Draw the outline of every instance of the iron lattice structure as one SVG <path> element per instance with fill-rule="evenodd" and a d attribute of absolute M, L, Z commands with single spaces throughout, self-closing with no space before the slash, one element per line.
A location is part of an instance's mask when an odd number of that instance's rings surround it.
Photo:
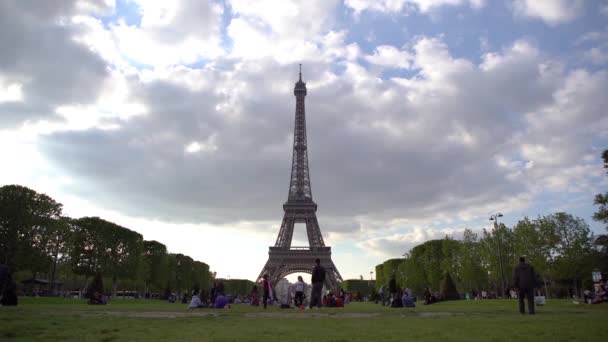
<path fill-rule="evenodd" d="M 315 263 L 315 259 L 319 259 L 327 272 L 325 286 L 331 289 L 336 289 L 342 278 L 331 258 L 331 247 L 325 245 L 316 216 L 317 205 L 313 200 L 309 172 L 306 129 L 305 108 L 305 98 L 307 94 L 306 83 L 302 81 L 301 69 L 300 68 L 299 79 L 295 84 L 294 93 L 296 100 L 294 138 L 291 177 L 287 202 L 283 205 L 284 215 L 280 230 L 274 247 L 269 247 L 269 258 L 259 276 L 258 281 L 267 273 L 271 282 L 275 284 L 286 275 L 298 272 L 311 273 Z M 309 245 L 309 247 L 295 247 L 291 246 L 295 223 L 305 223 Z"/>

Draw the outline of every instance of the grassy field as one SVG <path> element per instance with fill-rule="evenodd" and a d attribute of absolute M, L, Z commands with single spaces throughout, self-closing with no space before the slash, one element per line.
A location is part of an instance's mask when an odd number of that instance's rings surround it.
<path fill-rule="evenodd" d="M 0 307 L 0 341 L 163 341 L 402 341 L 406 340 L 453 341 L 605 341 L 608 337 L 608 305 L 575 305 L 571 301 L 551 300 L 543 307 L 538 308 L 536 316 L 520 315 L 517 311 L 517 302 L 504 300 L 446 302 L 409 309 L 404 308 L 394 309 L 370 303 L 353 303 L 342 309 L 300 310 L 263 309 L 242 305 L 233 305 L 230 309 L 218 310 L 209 309 L 188 311 L 183 304 L 173 304 L 152 300 L 115 300 L 105 306 L 90 306 L 79 300 L 46 298 L 21 298 L 19 307 Z"/>

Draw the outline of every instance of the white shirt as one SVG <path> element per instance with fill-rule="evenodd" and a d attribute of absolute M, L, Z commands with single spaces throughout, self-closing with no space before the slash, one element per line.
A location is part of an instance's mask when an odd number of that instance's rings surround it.
<path fill-rule="evenodd" d="M 299 281 L 295 283 L 295 291 L 298 292 L 304 292 L 305 283 Z"/>

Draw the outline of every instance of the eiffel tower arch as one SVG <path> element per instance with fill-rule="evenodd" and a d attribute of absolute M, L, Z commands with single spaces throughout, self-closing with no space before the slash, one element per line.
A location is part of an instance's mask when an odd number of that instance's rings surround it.
<path fill-rule="evenodd" d="M 311 273 L 316 259 L 320 259 L 322 265 L 327 270 L 325 288 L 337 289 L 338 283 L 342 278 L 331 258 L 331 247 L 325 245 L 316 216 L 317 205 L 313 200 L 309 173 L 305 113 L 305 97 L 307 93 L 306 83 L 302 81 L 301 66 L 300 66 L 299 80 L 295 83 L 294 94 L 296 98 L 294 137 L 291 175 L 287 202 L 283 204 L 284 213 L 283 220 L 274 247 L 269 247 L 269 258 L 258 277 L 259 282 L 264 274 L 268 274 L 272 283 L 276 284 L 281 278 L 296 272 Z M 295 223 L 305 223 L 309 246 L 307 247 L 291 246 Z"/>

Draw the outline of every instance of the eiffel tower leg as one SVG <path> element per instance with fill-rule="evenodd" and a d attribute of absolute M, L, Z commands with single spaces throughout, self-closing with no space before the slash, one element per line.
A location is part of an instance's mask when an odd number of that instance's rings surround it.
<path fill-rule="evenodd" d="M 320 230 L 318 222 L 315 214 L 313 213 L 310 218 L 306 218 L 306 225 L 308 238 L 310 247 L 320 247 L 325 246 Z"/>
<path fill-rule="evenodd" d="M 295 222 L 293 218 L 288 217 L 285 215 L 282 222 L 278 237 L 275 243 L 275 247 L 290 247 L 292 242 L 294 226 Z"/>

